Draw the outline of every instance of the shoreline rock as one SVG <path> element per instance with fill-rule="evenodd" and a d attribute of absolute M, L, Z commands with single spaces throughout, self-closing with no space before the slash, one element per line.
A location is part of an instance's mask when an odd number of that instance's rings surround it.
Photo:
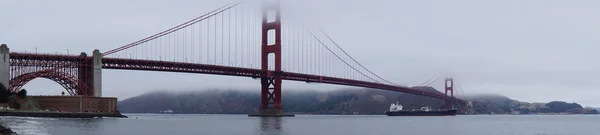
<path fill-rule="evenodd" d="M 77 113 L 57 112 L 38 112 L 18 111 L 0 111 L 0 116 L 7 116 L 28 117 L 39 117 L 60 118 L 84 118 L 105 117 L 112 117 L 123 118 L 127 118 L 127 116 L 125 116 L 120 113 Z"/>
<path fill-rule="evenodd" d="M 16 135 L 16 133 L 10 129 L 5 127 L 1 125 L 0 126 L 0 135 Z"/>

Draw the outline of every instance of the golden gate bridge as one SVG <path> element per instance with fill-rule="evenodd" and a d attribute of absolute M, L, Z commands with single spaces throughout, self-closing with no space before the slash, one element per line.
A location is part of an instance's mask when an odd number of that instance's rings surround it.
<path fill-rule="evenodd" d="M 0 46 L 0 55 L 3 59 L 0 63 L 0 83 L 9 85 L 9 91 L 16 92 L 30 81 L 36 78 L 46 78 L 54 81 L 61 85 L 71 95 L 78 95 L 102 97 L 102 70 L 106 69 L 193 73 L 259 78 L 261 87 L 260 113 L 278 115 L 283 114 L 282 98 L 282 90 L 283 80 L 298 81 L 370 88 L 407 93 L 445 100 L 447 108 L 451 108 L 456 103 L 466 104 L 466 101 L 453 97 L 453 79 L 446 79 L 446 85 L 444 94 L 413 89 L 409 87 L 395 84 L 373 72 L 356 60 L 336 43 L 331 37 L 320 30 L 311 30 L 289 20 L 282 19 L 282 11 L 278 2 L 268 3 L 258 8 L 250 6 L 243 7 L 243 1 L 225 5 L 193 19 L 161 32 L 103 53 L 96 49 L 90 57 L 85 53 L 76 55 L 32 53 L 10 52 L 7 45 Z"/>

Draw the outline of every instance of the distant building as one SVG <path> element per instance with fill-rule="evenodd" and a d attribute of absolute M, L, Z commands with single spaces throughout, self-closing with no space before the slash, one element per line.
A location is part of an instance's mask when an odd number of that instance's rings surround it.
<path fill-rule="evenodd" d="M 171 110 L 168 110 L 164 111 L 160 111 L 160 113 L 170 113 L 168 114 L 173 113 L 175 113 Z"/>
<path fill-rule="evenodd" d="M 39 109 L 44 110 L 66 112 L 95 112 L 110 113 L 117 112 L 117 98 L 111 97 L 102 97 L 80 96 L 28 96 L 39 103 Z"/>
<path fill-rule="evenodd" d="M 4 110 L 9 109 L 8 103 L 0 103 L 0 110 Z"/>
<path fill-rule="evenodd" d="M 511 114 L 521 114 L 520 111 L 512 111 Z"/>

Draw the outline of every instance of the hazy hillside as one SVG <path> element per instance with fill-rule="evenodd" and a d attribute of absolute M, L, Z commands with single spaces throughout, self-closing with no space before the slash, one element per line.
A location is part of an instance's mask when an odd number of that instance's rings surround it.
<path fill-rule="evenodd" d="M 431 98 L 396 92 L 378 90 L 360 89 L 350 89 L 348 90 L 342 90 L 325 92 L 309 91 L 293 91 L 283 92 L 283 97 L 284 109 L 289 112 L 324 114 L 334 114 L 351 113 L 356 112 L 362 114 L 369 114 L 382 113 L 388 110 L 390 104 L 397 101 L 404 105 L 406 109 L 419 108 L 423 106 L 443 107 L 443 101 Z M 172 110 L 178 113 L 257 113 L 260 100 L 258 92 L 239 91 L 231 90 L 227 91 L 209 90 L 207 91 L 198 91 L 171 93 L 172 92 L 151 92 L 127 99 L 119 102 L 119 109 L 121 112 L 138 113 L 154 113 L 166 110 Z M 432 88 L 423 87 L 419 88 L 428 91 L 436 91 Z"/>
<path fill-rule="evenodd" d="M 402 104 L 405 109 L 416 109 L 425 106 L 430 106 L 434 108 L 443 108 L 445 102 L 441 100 L 409 94 L 389 91 L 365 89 L 348 89 L 344 90 L 330 91 L 325 92 L 321 91 L 289 91 L 283 92 L 283 105 L 286 112 L 321 114 L 342 114 L 346 113 L 371 114 L 381 114 L 389 109 L 390 103 L 398 102 Z M 217 113 L 238 114 L 257 113 L 260 100 L 259 93 L 254 91 L 218 90 L 204 90 L 200 91 L 180 92 L 176 93 L 161 91 L 148 93 L 127 99 L 119 102 L 119 111 L 127 113 L 156 113 L 167 110 L 172 110 L 176 113 Z M 530 103 L 517 101 L 501 95 L 477 95 L 466 98 L 473 103 L 473 107 L 469 108 L 458 106 L 460 112 L 474 113 L 479 114 L 528 114 L 551 113 L 569 113 L 580 114 L 597 113 L 596 110 L 589 108 L 582 108 L 580 104 L 556 101 L 548 103 Z M 414 89 L 441 93 L 431 87 L 415 87 Z"/>
<path fill-rule="evenodd" d="M 498 95 L 477 95 L 475 96 L 471 96 L 467 99 L 473 102 L 473 111 L 477 113 L 484 114 L 488 114 L 492 113 L 497 114 L 534 114 L 557 113 L 585 114 L 597 114 L 599 111 L 589 108 L 584 108 L 580 105 L 576 103 L 568 103 L 560 101 L 554 101 L 547 103 L 534 103 L 522 102 L 515 100 L 509 98 L 504 96 Z"/>

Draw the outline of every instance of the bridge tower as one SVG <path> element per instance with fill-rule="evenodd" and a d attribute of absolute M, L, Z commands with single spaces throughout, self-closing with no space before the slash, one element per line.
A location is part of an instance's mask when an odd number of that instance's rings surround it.
<path fill-rule="evenodd" d="M 444 101 L 446 102 L 446 109 L 450 109 L 454 108 L 454 103 L 453 88 L 454 84 L 453 83 L 453 78 L 446 78 L 445 81 L 445 95 L 448 95 L 449 92 L 451 94 L 448 96 L 452 97 L 452 100 L 448 100 Z"/>
<path fill-rule="evenodd" d="M 81 59 L 77 67 L 79 72 L 77 76 L 80 84 L 78 85 L 86 85 L 89 89 L 93 91 L 90 95 L 85 95 L 88 96 L 102 97 L 102 83 L 101 85 L 102 80 L 101 76 L 102 62 L 102 55 L 98 49 L 94 50 L 91 58 L 87 57 L 87 54 L 82 52 L 80 55 Z M 78 90 L 77 88 L 77 93 L 85 93 L 81 86 Z"/>
<path fill-rule="evenodd" d="M 93 94 L 93 92 L 87 93 L 88 90 L 93 90 L 93 80 L 92 68 L 91 62 L 86 53 L 82 52 L 79 56 L 80 57 L 77 66 L 77 80 L 79 80 L 77 85 L 79 86 L 76 90 L 76 91 L 79 95 L 83 95 L 90 96 L 89 94 Z M 82 86 L 87 86 L 88 89 L 83 89 Z"/>
<path fill-rule="evenodd" d="M 93 64 L 91 68 L 92 70 L 93 79 L 89 81 L 92 81 L 92 85 L 91 85 L 93 92 L 93 96 L 98 97 L 102 97 L 102 55 L 98 49 L 96 49 L 93 51 L 92 58 L 92 64 Z"/>
<path fill-rule="evenodd" d="M 282 59 L 281 50 L 281 17 L 279 4 L 279 0 L 275 0 L 273 1 L 263 1 L 262 33 L 261 58 L 261 69 L 262 73 L 261 78 L 261 102 L 259 112 L 259 116 L 284 116 L 283 112 L 281 92 L 282 86 L 282 76 L 281 63 Z M 269 71 L 269 57 L 270 53 L 274 55 L 274 72 Z M 273 43 L 269 43 L 270 38 L 275 38 Z M 269 33 L 273 34 L 275 35 L 269 35 Z M 273 17 L 275 18 L 268 18 Z"/>
<path fill-rule="evenodd" d="M 10 71 L 10 58 L 9 53 L 10 55 L 9 49 L 6 44 L 2 44 L 1 46 L 0 44 L 0 83 L 1 83 L 7 88 L 9 87 Z"/>

